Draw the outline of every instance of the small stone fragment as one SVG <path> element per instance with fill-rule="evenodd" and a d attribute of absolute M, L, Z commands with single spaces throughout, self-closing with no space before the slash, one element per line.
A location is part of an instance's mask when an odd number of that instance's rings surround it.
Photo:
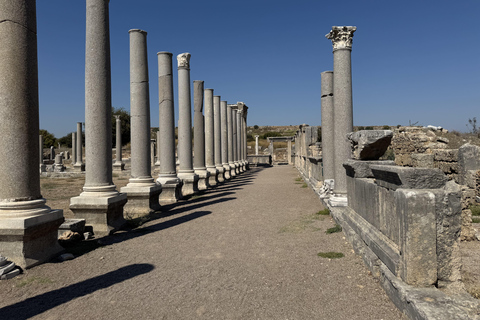
<path fill-rule="evenodd" d="M 63 262 L 64 261 L 66 261 L 74 259 L 74 255 L 70 253 L 67 253 L 63 254 L 59 256 L 59 260 Z"/>

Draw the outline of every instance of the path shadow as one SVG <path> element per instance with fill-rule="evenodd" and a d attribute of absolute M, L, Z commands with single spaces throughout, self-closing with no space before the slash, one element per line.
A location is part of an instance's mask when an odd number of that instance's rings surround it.
<path fill-rule="evenodd" d="M 98 290 L 104 289 L 121 282 L 149 272 L 153 270 L 154 266 L 150 264 L 132 264 L 96 277 L 59 289 L 44 293 L 9 306 L 4 307 L 0 309 L 0 314 L 2 319 L 14 319 L 19 320 L 28 319 L 72 300 L 92 293 Z"/>

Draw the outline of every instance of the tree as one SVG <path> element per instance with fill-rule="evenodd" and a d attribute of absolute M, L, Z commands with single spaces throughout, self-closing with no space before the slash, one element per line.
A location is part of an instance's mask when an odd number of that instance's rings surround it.
<path fill-rule="evenodd" d="M 477 122 L 476 117 L 473 117 L 471 120 L 469 117 L 467 127 L 468 129 L 469 125 L 471 126 L 470 133 L 474 134 L 478 134 L 479 133 L 479 129 L 477 127 Z"/>
<path fill-rule="evenodd" d="M 57 140 L 56 142 L 61 144 L 61 145 L 65 147 L 70 148 L 72 147 L 72 133 L 70 133 L 65 136 L 58 139 Z"/>
<path fill-rule="evenodd" d="M 43 136 L 43 148 L 49 148 L 52 146 L 56 147 L 56 140 L 57 140 L 53 134 L 48 132 L 47 130 L 41 129 L 39 130 L 39 134 Z"/>
<path fill-rule="evenodd" d="M 130 142 L 130 113 L 122 108 L 117 109 L 113 107 L 112 108 L 112 146 L 116 146 L 116 120 L 115 115 L 119 115 L 120 116 L 121 124 L 121 132 L 122 144 L 124 145 Z"/>

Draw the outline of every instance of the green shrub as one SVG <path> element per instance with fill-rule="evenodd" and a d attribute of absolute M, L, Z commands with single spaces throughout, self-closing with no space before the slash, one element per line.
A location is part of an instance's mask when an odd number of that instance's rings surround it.
<path fill-rule="evenodd" d="M 473 216 L 480 216 L 480 205 L 472 205 L 469 207 L 471 211 Z"/>
<path fill-rule="evenodd" d="M 390 126 L 386 125 L 385 125 L 381 128 L 384 130 L 390 130 Z"/>
<path fill-rule="evenodd" d="M 367 126 L 366 128 L 365 126 L 365 130 L 373 130 L 375 129 L 371 126 Z"/>
<path fill-rule="evenodd" d="M 263 139 L 267 139 L 269 137 L 278 137 L 282 135 L 278 132 L 267 132 L 260 137 Z"/>
<path fill-rule="evenodd" d="M 324 258 L 334 259 L 336 258 L 340 258 L 344 257 L 344 254 L 339 252 L 319 252 L 317 255 Z"/>
<path fill-rule="evenodd" d="M 340 225 L 336 224 L 335 226 L 326 230 L 326 234 L 330 234 L 340 232 L 342 231 L 342 227 Z"/>
<path fill-rule="evenodd" d="M 317 212 L 316 214 L 319 215 L 329 215 L 330 213 L 328 208 L 326 208 L 322 210 Z"/>

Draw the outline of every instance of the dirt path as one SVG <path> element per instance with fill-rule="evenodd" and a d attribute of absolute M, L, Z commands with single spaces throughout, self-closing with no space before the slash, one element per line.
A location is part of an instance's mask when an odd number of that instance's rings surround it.
<path fill-rule="evenodd" d="M 330 217 L 316 215 L 323 207 L 315 194 L 296 180 L 299 176 L 296 170 L 288 165 L 269 168 L 256 168 L 203 195 L 171 207 L 168 212 L 136 229 L 118 233 L 102 240 L 104 245 L 73 260 L 60 263 L 48 263 L 29 270 L 23 275 L 9 281 L 0 282 L 0 319 L 11 319 L 230 319 L 405 319 L 390 301 L 345 240 L 342 233 L 325 234 L 326 230 L 335 225 Z M 331 260 L 319 257 L 316 253 L 329 251 L 342 252 L 346 257 Z"/>

